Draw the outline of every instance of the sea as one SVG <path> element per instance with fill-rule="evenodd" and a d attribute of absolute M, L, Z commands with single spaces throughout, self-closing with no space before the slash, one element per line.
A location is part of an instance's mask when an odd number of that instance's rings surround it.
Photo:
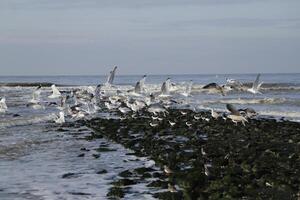
<path fill-rule="evenodd" d="M 63 126 L 53 123 L 53 116 L 59 113 L 58 109 L 52 106 L 47 106 L 43 109 L 34 109 L 27 105 L 31 98 L 36 86 L 28 87 L 22 83 L 51 83 L 56 84 L 59 90 L 63 91 L 78 88 L 94 88 L 99 84 L 106 83 L 106 76 L 0 76 L 0 98 L 5 97 L 8 109 L 6 113 L 0 113 L 0 200 L 21 199 L 107 199 L 106 195 L 110 188 L 112 181 L 118 179 L 118 172 L 147 165 L 152 162 L 149 158 L 133 156 L 130 150 L 105 138 L 101 138 L 91 141 L 86 139 L 93 131 L 86 127 L 78 125 L 70 126 Z M 147 75 L 146 86 L 148 92 L 155 92 L 160 90 L 162 82 L 171 77 L 172 85 L 172 98 L 178 102 L 183 102 L 186 108 L 196 110 L 208 110 L 213 109 L 219 112 L 226 112 L 226 104 L 232 104 L 238 108 L 254 108 L 262 118 L 273 118 L 277 120 L 288 120 L 300 122 L 300 74 L 261 74 L 260 79 L 263 83 L 260 94 L 254 94 L 244 91 L 230 91 L 224 96 L 213 93 L 208 93 L 202 90 L 203 86 L 209 83 L 225 84 L 227 78 L 238 80 L 249 88 L 258 74 L 220 74 L 178 75 Z M 129 193 L 125 195 L 124 199 L 153 199 L 152 194 L 158 190 L 146 187 L 147 183 L 141 183 L 131 187 Z M 141 79 L 142 75 L 117 75 L 114 81 L 114 87 L 123 92 L 134 88 L 135 83 Z M 99 158 L 94 157 L 100 144 L 105 144 L 115 151 L 102 152 Z M 42 102 L 50 101 L 47 97 L 52 93 L 50 87 L 42 87 Z M 182 94 L 191 79 L 193 84 L 190 96 L 184 98 Z M 106 115 L 100 110 L 94 117 Z M 20 83 L 13 86 L 7 86 L 6 83 Z M 108 173 L 97 173 L 105 169 Z"/>

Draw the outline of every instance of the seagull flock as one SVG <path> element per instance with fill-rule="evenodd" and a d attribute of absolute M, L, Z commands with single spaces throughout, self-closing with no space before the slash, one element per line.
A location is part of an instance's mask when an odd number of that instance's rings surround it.
<path fill-rule="evenodd" d="M 128 114 L 133 117 L 143 109 L 152 115 L 153 122 L 150 123 L 150 126 L 154 127 L 158 125 L 155 121 L 160 121 L 164 119 L 158 113 L 163 113 L 163 117 L 168 113 L 167 109 L 175 104 L 181 103 L 173 99 L 175 83 L 172 83 L 169 77 L 161 85 L 160 91 L 151 93 L 147 89 L 145 84 L 147 76 L 145 75 L 139 80 L 131 90 L 123 91 L 119 90 L 114 84 L 115 75 L 117 70 L 117 65 L 108 75 L 106 83 L 97 85 L 96 88 L 91 86 L 83 89 L 74 89 L 70 91 L 61 91 L 54 85 L 51 86 L 52 93 L 48 97 L 49 101 L 43 103 L 41 100 L 42 87 L 38 86 L 32 94 L 32 99 L 25 105 L 34 109 L 45 109 L 46 106 L 55 106 L 59 111 L 57 116 L 56 113 L 53 122 L 60 124 L 65 123 L 65 118 L 75 119 L 81 119 L 102 109 L 106 109 L 110 111 L 115 111 L 120 113 L 120 120 L 125 119 Z M 210 83 L 200 88 L 209 93 L 216 93 L 225 96 L 228 92 L 233 90 L 249 92 L 253 94 L 261 94 L 260 90 L 262 83 L 260 80 L 260 74 L 258 74 L 250 89 L 246 87 L 239 81 L 232 79 L 226 79 L 226 84 L 222 85 L 215 83 Z M 212 119 L 228 119 L 236 124 L 240 122 L 244 125 L 250 119 L 258 114 L 252 108 L 238 109 L 228 103 L 226 107 L 230 114 L 219 113 L 211 109 L 211 113 Z M 191 94 L 193 82 L 189 81 L 186 85 L 185 90 L 179 94 L 188 99 Z M 5 113 L 8 109 L 5 96 L 0 101 L 0 113 Z M 211 120 L 197 115 L 193 116 L 197 120 L 201 118 L 207 121 Z M 174 126 L 175 122 L 169 121 L 170 126 Z M 189 128 L 192 124 L 187 122 L 186 124 Z M 181 111 L 181 115 L 186 115 L 186 112 Z"/>

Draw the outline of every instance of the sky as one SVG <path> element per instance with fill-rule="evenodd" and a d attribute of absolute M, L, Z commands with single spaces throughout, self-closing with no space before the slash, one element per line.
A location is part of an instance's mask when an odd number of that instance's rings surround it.
<path fill-rule="evenodd" d="M 11 75 L 100 75 L 107 74 L 113 66 L 117 65 L 120 74 L 183 74 L 260 73 L 291 73 L 300 72 L 300 0 L 165 0 L 161 1 L 155 0 L 32 0 L 0 0 L 0 76 Z"/>

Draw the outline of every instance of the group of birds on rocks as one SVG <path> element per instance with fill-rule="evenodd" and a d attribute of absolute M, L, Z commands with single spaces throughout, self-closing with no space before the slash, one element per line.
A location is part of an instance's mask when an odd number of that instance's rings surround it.
<path fill-rule="evenodd" d="M 54 85 L 51 86 L 52 93 L 48 97 L 48 99 L 52 99 L 57 101 L 45 103 L 41 102 L 40 98 L 42 91 L 42 87 L 38 86 L 32 94 L 32 98 L 27 104 L 28 107 L 32 107 L 34 109 L 45 109 L 45 106 L 54 106 L 61 112 L 53 118 L 54 123 L 62 124 L 65 123 L 65 116 L 70 116 L 71 119 L 81 119 L 104 108 L 110 111 L 118 111 L 122 116 L 119 118 L 123 119 L 128 113 L 132 116 L 139 111 L 144 110 L 151 114 L 153 119 L 158 119 L 159 121 L 158 113 L 162 113 L 166 114 L 168 108 L 175 104 L 181 104 L 176 99 L 172 99 L 173 92 L 172 87 L 176 85 L 168 78 L 162 83 L 160 91 L 151 93 L 148 92 L 145 84 L 147 76 L 145 75 L 135 84 L 134 88 L 126 91 L 120 91 L 114 84 L 113 85 L 117 68 L 115 66 L 108 76 L 106 83 L 97 85 L 96 88 L 90 86 L 86 88 L 82 89 L 77 88 L 70 91 L 61 91 Z M 210 83 L 202 87 L 202 90 L 206 91 L 209 93 L 217 93 L 221 95 L 226 95 L 227 92 L 233 90 L 246 91 L 255 94 L 261 94 L 260 90 L 262 83 L 260 80 L 260 74 L 258 74 L 250 89 L 246 87 L 239 81 L 232 79 L 226 79 L 227 84 L 221 85 L 214 83 Z M 244 126 L 248 119 L 258 115 L 252 108 L 240 109 L 236 109 L 232 104 L 226 104 L 227 109 L 230 113 L 226 115 L 217 112 L 211 109 L 211 114 L 212 118 L 216 119 L 218 118 L 229 119 L 235 123 L 241 122 Z M 189 81 L 186 86 L 185 91 L 180 93 L 183 97 L 187 97 L 191 96 L 193 82 Z M 0 100 L 0 113 L 5 113 L 8 109 L 5 96 Z M 175 122 L 169 121 L 170 126 L 174 126 Z M 155 126 L 158 124 L 150 123 L 150 126 Z"/>

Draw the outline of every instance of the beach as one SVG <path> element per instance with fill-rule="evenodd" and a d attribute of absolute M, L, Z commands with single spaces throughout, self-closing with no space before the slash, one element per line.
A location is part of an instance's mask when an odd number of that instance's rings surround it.
<path fill-rule="evenodd" d="M 172 75 L 148 76 L 145 86 L 147 91 L 144 95 L 131 94 L 134 80 L 138 81 L 143 76 L 118 76 L 113 87 L 102 88 L 103 93 L 95 102 L 88 99 L 96 90 L 97 83 L 105 82 L 105 77 L 0 77 L 0 97 L 5 97 L 8 110 L 0 115 L 0 175 L 2 179 L 0 183 L 0 199 L 183 199 L 297 199 L 299 195 L 300 160 L 299 149 L 300 136 L 299 109 L 299 74 L 262 74 L 261 79 L 265 82 L 261 90 L 262 94 L 251 95 L 246 91 L 232 91 L 223 96 L 217 93 L 209 93 L 201 88 L 211 80 L 220 84 L 225 83 L 228 76 L 244 83 L 245 87 L 250 87 L 256 74 L 245 75 Z M 65 106 L 61 106 L 61 97 L 52 99 L 51 84 L 56 85 L 62 96 L 69 95 L 77 91 L 78 108 L 84 110 L 84 117 L 72 116 L 65 108 L 76 104 L 68 100 Z M 161 83 L 170 76 L 172 81 L 171 94 L 161 97 L 156 97 L 159 103 L 154 103 L 137 108 L 148 95 L 161 90 Z M 226 107 L 227 103 L 233 105 L 238 109 L 254 108 L 256 115 L 248 118 L 246 122 L 234 122 L 228 117 L 230 113 Z M 33 94 L 40 85 L 39 108 L 32 100 Z M 186 96 L 186 90 L 189 80 L 194 80 L 190 94 Z M 58 119 L 60 111 L 65 113 L 65 121 L 61 123 Z M 212 117 L 212 108 L 219 116 Z"/>

